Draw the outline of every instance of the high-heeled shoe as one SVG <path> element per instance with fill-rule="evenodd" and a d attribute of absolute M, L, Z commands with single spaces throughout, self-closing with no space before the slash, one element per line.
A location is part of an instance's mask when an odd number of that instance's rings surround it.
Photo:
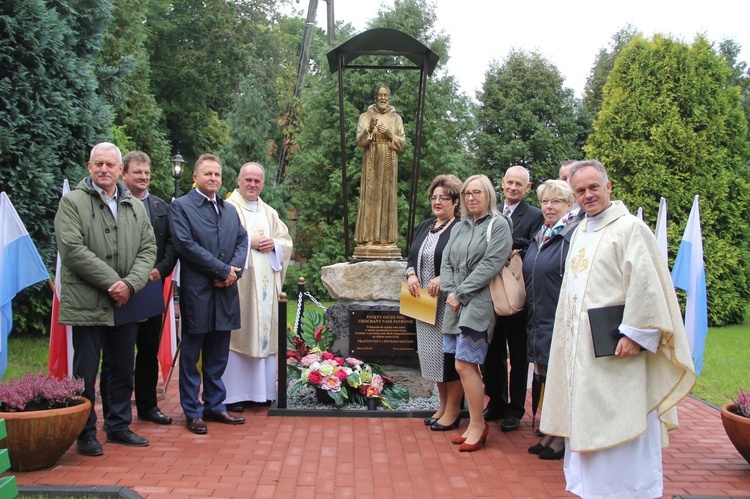
<path fill-rule="evenodd" d="M 433 423 L 430 427 L 432 431 L 447 431 L 458 427 L 461 419 L 461 414 L 459 414 L 452 424 L 446 425 L 441 424 L 437 421 Z"/>
<path fill-rule="evenodd" d="M 438 418 L 433 417 L 429 417 L 424 419 L 424 423 L 426 426 L 430 426 L 438 421 Z"/>
<path fill-rule="evenodd" d="M 452 439 L 451 442 L 452 444 L 457 445 L 463 444 L 466 441 L 466 437 L 460 436 Z"/>
<path fill-rule="evenodd" d="M 540 442 L 528 448 L 528 453 L 538 455 L 548 447 L 544 445 Z"/>
<path fill-rule="evenodd" d="M 486 439 L 488 435 L 489 425 L 485 423 L 484 429 L 480 438 L 477 442 L 473 444 L 469 444 L 465 442 L 461 444 L 459 448 L 459 452 L 471 452 L 479 450 L 480 447 L 485 444 Z"/>
<path fill-rule="evenodd" d="M 559 460 L 563 458 L 565 451 L 564 447 L 561 451 L 556 451 L 551 447 L 546 447 L 540 454 L 539 452 L 538 458 L 544 460 Z"/>

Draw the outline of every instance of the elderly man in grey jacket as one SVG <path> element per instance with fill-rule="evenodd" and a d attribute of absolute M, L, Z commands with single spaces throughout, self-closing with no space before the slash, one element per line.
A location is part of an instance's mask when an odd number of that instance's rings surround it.
<path fill-rule="evenodd" d="M 108 400 L 109 409 L 104 421 L 108 442 L 134 446 L 147 446 L 149 441 L 128 429 L 133 417 L 130 402 L 133 390 L 134 351 L 138 323 L 115 324 L 115 308 L 123 305 L 146 285 L 156 254 L 156 247 L 150 223 L 144 207 L 118 180 L 123 168 L 121 152 L 114 144 L 102 142 L 92 148 L 88 165 L 90 176 L 81 181 L 76 188 L 61 199 L 54 223 L 56 240 L 62 264 L 61 271 L 60 322 L 72 326 L 72 339 L 74 348 L 73 375 L 84 378 L 85 386 L 83 395 L 93 403 L 86 425 L 78 438 L 77 446 L 81 454 L 91 456 L 103 455 L 102 447 L 96 438 L 95 385 L 102 348 L 106 351 L 110 360 Z"/>

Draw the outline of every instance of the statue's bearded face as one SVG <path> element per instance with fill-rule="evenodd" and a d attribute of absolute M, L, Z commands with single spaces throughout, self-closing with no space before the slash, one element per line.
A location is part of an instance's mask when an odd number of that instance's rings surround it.
<path fill-rule="evenodd" d="M 390 98 L 390 93 L 386 87 L 382 87 L 378 89 L 376 96 L 376 105 L 379 110 L 383 111 L 388 107 Z"/>

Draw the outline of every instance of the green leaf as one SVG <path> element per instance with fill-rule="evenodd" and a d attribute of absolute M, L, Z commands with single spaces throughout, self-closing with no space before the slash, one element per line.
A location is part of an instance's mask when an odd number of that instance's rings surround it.
<path fill-rule="evenodd" d="M 335 401 L 335 405 L 338 407 L 343 406 L 346 401 L 346 397 L 343 395 L 341 391 L 338 392 L 328 391 L 329 396 Z"/>

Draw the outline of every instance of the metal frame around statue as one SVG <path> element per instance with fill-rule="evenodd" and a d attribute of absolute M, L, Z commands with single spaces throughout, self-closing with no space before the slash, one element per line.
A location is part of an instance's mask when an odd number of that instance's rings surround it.
<path fill-rule="evenodd" d="M 406 249 L 407 255 L 413 238 L 423 127 L 426 80 L 434 71 L 440 57 L 416 39 L 398 30 L 386 28 L 377 28 L 358 34 L 327 53 L 327 57 L 331 73 L 338 72 L 340 123 L 340 141 L 345 237 L 345 258 L 350 258 L 350 236 L 348 216 L 348 186 L 346 160 L 346 142 L 343 87 L 343 69 L 362 69 L 419 70 L 420 74 L 416 128 L 414 142 L 414 150 L 407 233 L 406 238 L 407 244 Z M 401 56 L 412 62 L 414 66 L 378 65 L 355 65 L 350 63 L 364 55 L 381 56 Z"/>

